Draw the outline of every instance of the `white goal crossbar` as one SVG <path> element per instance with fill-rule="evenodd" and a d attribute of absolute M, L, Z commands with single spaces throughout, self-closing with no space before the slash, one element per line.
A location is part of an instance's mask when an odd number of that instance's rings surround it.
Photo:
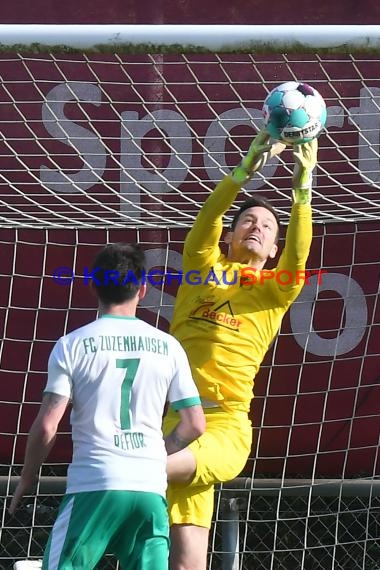
<path fill-rule="evenodd" d="M 76 24 L 72 25 L 28 24 L 24 25 L 14 24 L 1 24 L 0 29 L 1 45 L 5 46 L 38 44 L 45 45 L 65 45 L 73 48 L 84 49 L 99 45 L 112 46 L 124 44 L 139 45 L 143 44 L 181 47 L 185 49 L 190 46 L 225 52 L 262 46 L 282 47 L 294 45 L 312 48 L 329 48 L 334 49 L 348 46 L 356 48 L 375 49 L 380 47 L 380 25 L 177 25 L 152 24 L 140 25 L 88 25 Z"/>

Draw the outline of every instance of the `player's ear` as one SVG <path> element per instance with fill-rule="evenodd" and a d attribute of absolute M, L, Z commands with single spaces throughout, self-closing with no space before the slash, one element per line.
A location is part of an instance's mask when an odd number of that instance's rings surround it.
<path fill-rule="evenodd" d="M 140 285 L 138 293 L 138 297 L 139 301 L 143 299 L 145 297 L 147 288 L 146 283 Z"/>
<path fill-rule="evenodd" d="M 269 254 L 269 258 L 273 259 L 276 255 L 278 250 L 278 245 L 274 243 L 271 249 Z"/>

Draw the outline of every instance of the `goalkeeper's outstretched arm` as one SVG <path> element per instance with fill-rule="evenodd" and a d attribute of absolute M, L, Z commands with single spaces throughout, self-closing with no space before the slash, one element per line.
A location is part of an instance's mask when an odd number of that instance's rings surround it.
<path fill-rule="evenodd" d="M 315 138 L 310 142 L 299 145 L 294 145 L 293 150 L 293 155 L 295 162 L 295 164 L 292 181 L 292 185 L 293 203 L 298 204 L 310 204 L 312 199 L 312 177 L 313 171 L 317 164 L 318 140 Z"/>
<path fill-rule="evenodd" d="M 318 141 L 315 139 L 310 142 L 299 145 L 294 145 L 293 152 L 295 163 L 292 181 L 292 192 L 293 204 L 289 224 L 287 229 L 285 246 L 276 269 L 279 271 L 285 270 L 290 271 L 293 276 L 298 276 L 305 272 L 305 268 L 311 245 L 312 237 L 312 212 L 311 208 L 312 192 L 312 173 L 317 163 Z M 279 289 L 284 292 L 293 290 L 295 294 L 301 288 L 296 277 L 292 282 L 285 285 L 280 285 Z"/>
<path fill-rule="evenodd" d="M 268 159 L 279 154 L 286 148 L 282 142 L 269 143 L 271 135 L 265 130 L 261 130 L 253 140 L 246 155 L 232 172 L 221 180 L 207 199 L 199 212 L 192 228 L 186 238 L 184 251 L 186 255 L 193 256 L 217 246 L 219 242 L 223 229 L 222 217 L 230 208 L 242 186 L 249 181 L 256 172 L 262 169 Z"/>
<path fill-rule="evenodd" d="M 265 165 L 268 159 L 281 153 L 285 149 L 286 145 L 278 141 L 269 145 L 270 135 L 264 128 L 258 134 L 252 142 L 250 146 L 247 154 L 236 168 L 234 168 L 231 174 L 231 177 L 235 182 L 241 186 L 251 179 L 254 173 L 262 169 Z"/>

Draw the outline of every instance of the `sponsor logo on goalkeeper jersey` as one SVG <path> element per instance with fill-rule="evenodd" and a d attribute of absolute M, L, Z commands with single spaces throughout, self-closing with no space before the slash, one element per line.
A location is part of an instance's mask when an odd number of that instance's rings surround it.
<path fill-rule="evenodd" d="M 234 331 L 239 332 L 239 327 L 242 323 L 241 319 L 236 318 L 233 312 L 230 301 L 226 301 L 219 305 L 217 305 L 213 300 L 205 300 L 190 312 L 189 319 L 196 320 L 205 321 L 215 325 L 223 327 Z"/>

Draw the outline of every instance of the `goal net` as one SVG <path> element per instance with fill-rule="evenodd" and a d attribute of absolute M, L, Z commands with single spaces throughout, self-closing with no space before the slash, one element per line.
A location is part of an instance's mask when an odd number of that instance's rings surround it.
<path fill-rule="evenodd" d="M 380 558 L 379 540 L 380 336 L 379 330 L 380 192 L 379 176 L 380 108 L 380 57 L 363 52 L 343 53 L 157 53 L 153 54 L 44 52 L 28 53 L 6 50 L 0 56 L 0 227 L 1 395 L 0 436 L 2 539 L 1 569 L 12 568 L 15 560 L 40 558 L 54 517 L 71 451 L 68 418 L 62 423 L 57 443 L 43 469 L 37 496 L 28 498 L 12 520 L 5 511 L 22 463 L 27 432 L 37 411 L 45 382 L 48 355 L 58 337 L 95 318 L 96 310 L 85 276 L 95 253 L 107 242 L 138 241 L 146 248 L 150 269 L 157 270 L 139 316 L 167 331 L 178 282 L 160 278 L 160 272 L 179 272 L 184 238 L 202 204 L 219 179 L 237 164 L 262 123 L 261 104 L 272 87 L 289 80 L 302 80 L 316 87 L 326 100 L 328 111 L 327 129 L 320 137 L 319 165 L 315 174 L 313 198 L 314 236 L 308 269 L 325 271 L 320 280 L 315 274 L 290 310 L 256 380 L 252 412 L 254 439 L 252 456 L 234 490 L 218 490 L 210 546 L 210 568 L 239 569 L 299 568 L 371 570 Z M 244 189 L 226 217 L 226 225 L 238 204 L 254 190 L 272 201 L 285 225 L 290 211 L 291 154 L 289 149 L 273 160 Z M 114 568 L 113 561 L 107 558 L 101 567 Z"/>

